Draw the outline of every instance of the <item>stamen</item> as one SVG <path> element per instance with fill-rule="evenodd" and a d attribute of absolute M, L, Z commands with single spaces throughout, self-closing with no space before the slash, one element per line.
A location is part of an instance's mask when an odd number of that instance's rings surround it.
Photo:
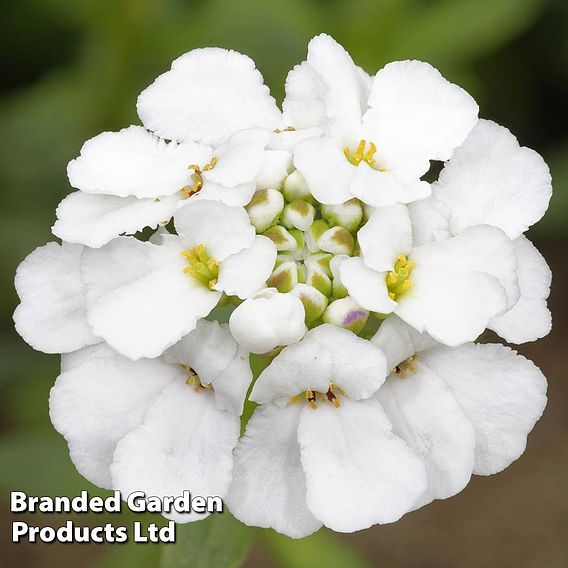
<path fill-rule="evenodd" d="M 288 400 L 289 404 L 295 404 L 304 399 L 310 408 L 316 409 L 318 402 L 323 403 L 328 402 L 332 404 L 337 408 L 340 407 L 341 401 L 338 395 L 345 396 L 345 392 L 333 383 L 330 383 L 328 390 L 325 393 L 308 389 L 302 393 L 292 397 Z"/>
<path fill-rule="evenodd" d="M 395 264 L 394 270 L 388 273 L 386 277 L 387 290 L 390 298 L 395 301 L 399 300 L 400 296 L 409 290 L 413 285 L 413 281 L 409 278 L 415 265 L 414 261 L 409 261 L 405 255 L 399 255 Z"/>
<path fill-rule="evenodd" d="M 184 198 L 188 198 L 197 193 L 203 188 L 203 180 L 202 173 L 212 170 L 217 163 L 217 157 L 213 155 L 209 162 L 202 167 L 196 164 L 192 164 L 188 166 L 188 170 L 193 170 L 193 174 L 191 174 L 192 185 L 184 186 L 180 191 Z"/>
<path fill-rule="evenodd" d="M 392 372 L 397 378 L 401 379 L 405 379 L 416 372 L 418 370 L 418 366 L 416 364 L 419 358 L 416 354 L 398 364 L 393 370 Z"/>
<path fill-rule="evenodd" d="M 369 142 L 367 147 L 367 140 L 361 139 L 352 154 L 350 147 L 345 146 L 343 150 L 345 156 L 349 162 L 355 166 L 359 166 L 362 161 L 366 163 L 371 167 L 374 168 L 376 162 L 375 155 L 377 148 L 373 142 Z M 379 168 L 379 171 L 387 171 L 383 168 Z"/>
<path fill-rule="evenodd" d="M 211 390 L 212 386 L 210 383 L 206 384 L 202 384 L 199 376 L 194 369 L 187 365 L 181 364 L 181 367 L 187 372 L 186 384 L 194 389 L 196 393 L 201 392 L 205 390 Z"/>
<path fill-rule="evenodd" d="M 180 253 L 186 259 L 189 265 L 183 269 L 184 273 L 189 275 L 205 285 L 211 290 L 217 285 L 219 270 L 219 265 L 217 260 L 209 256 L 203 243 L 193 248 Z"/>

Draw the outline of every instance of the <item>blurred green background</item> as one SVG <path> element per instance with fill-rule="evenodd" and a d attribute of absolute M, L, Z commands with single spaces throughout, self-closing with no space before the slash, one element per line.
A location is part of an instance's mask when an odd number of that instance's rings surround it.
<path fill-rule="evenodd" d="M 568 141 L 566 103 L 568 99 L 568 2 L 561 0 L 284 0 L 277 2 L 254 0 L 23 0 L 3 4 L 1 29 L 0 158 L 1 351 L 0 356 L 0 510 L 1 514 L 0 555 L 7 566 L 159 566 L 216 566 L 235 566 L 246 557 L 245 566 L 311 567 L 360 566 L 449 567 L 482 566 L 554 568 L 568 566 L 568 495 L 565 484 L 568 461 L 568 396 L 565 359 L 568 331 L 565 291 L 568 287 Z M 482 116 L 508 126 L 523 144 L 539 150 L 551 167 L 555 192 L 547 217 L 528 233 L 547 258 L 555 275 L 551 300 L 555 327 L 549 338 L 520 349 L 541 367 L 549 379 L 549 407 L 530 438 L 527 453 L 500 476 L 474 479 L 465 491 L 451 500 L 435 503 L 390 526 L 378 527 L 350 536 L 334 536 L 326 532 L 296 543 L 264 530 L 249 550 L 250 541 L 260 533 L 241 529 L 229 518 L 178 531 L 184 544 L 165 551 L 154 545 L 11 545 L 7 491 L 18 489 L 37 495 L 76 494 L 83 488 L 94 490 L 73 469 L 63 442 L 51 427 L 47 413 L 48 392 L 58 372 L 58 358 L 33 352 L 12 330 L 11 315 L 17 302 L 12 281 L 17 265 L 32 249 L 50 239 L 56 204 L 70 191 L 65 172 L 66 163 L 77 155 L 83 141 L 103 130 L 114 130 L 136 122 L 135 97 L 180 54 L 195 47 L 214 45 L 241 51 L 253 57 L 279 103 L 287 70 L 305 57 L 307 40 L 322 30 L 333 35 L 369 73 L 391 60 L 409 58 L 425 59 L 475 96 Z M 60 524 L 66 518 L 37 516 L 28 520 L 34 524 Z M 109 519 L 77 517 L 78 523 L 102 523 Z M 219 541 L 232 553 L 230 560 L 219 556 Z M 130 517 L 112 520 L 117 524 L 131 523 Z"/>

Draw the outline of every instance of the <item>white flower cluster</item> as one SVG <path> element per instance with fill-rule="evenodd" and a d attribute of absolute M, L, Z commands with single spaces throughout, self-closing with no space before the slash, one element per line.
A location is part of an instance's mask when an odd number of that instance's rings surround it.
<path fill-rule="evenodd" d="M 552 192 L 549 171 L 539 154 L 520 145 L 508 129 L 479 117 L 474 99 L 428 64 L 417 61 L 393 62 L 370 77 L 330 36 L 319 35 L 309 43 L 307 59 L 289 72 L 282 112 L 278 109 L 252 60 L 236 52 L 212 48 L 187 52 L 138 97 L 138 113 L 144 125 L 100 134 L 86 143 L 67 169 L 71 185 L 77 189 L 60 203 L 52 232 L 64 242 L 38 248 L 18 267 L 16 286 L 21 302 L 14 315 L 17 330 L 34 349 L 62 354 L 62 371 L 50 395 L 50 415 L 57 430 L 66 438 L 74 465 L 87 479 L 102 487 L 157 496 L 177 495 L 188 489 L 195 495 L 220 495 L 238 520 L 298 538 L 324 526 L 345 533 L 396 520 L 409 511 L 460 492 L 473 474 L 489 475 L 502 470 L 523 453 L 528 435 L 546 404 L 546 380 L 534 364 L 502 344 L 473 343 L 487 327 L 512 344 L 533 341 L 547 334 L 552 324 L 546 304 L 551 276 L 545 261 L 523 233 L 544 215 Z M 257 406 L 241 437 L 241 415 L 253 379 L 248 354 L 262 354 L 267 364 L 247 398 Z M 432 162 L 444 162 L 436 182 L 426 181 Z M 198 521 L 203 515 L 171 513 L 178 522 Z"/>

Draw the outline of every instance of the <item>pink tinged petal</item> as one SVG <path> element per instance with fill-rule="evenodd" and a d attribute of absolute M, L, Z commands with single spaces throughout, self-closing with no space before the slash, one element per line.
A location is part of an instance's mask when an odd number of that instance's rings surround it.
<path fill-rule="evenodd" d="M 424 352 L 421 357 L 425 364 L 444 380 L 455 396 L 464 413 L 468 416 L 476 431 L 476 440 L 474 474 L 489 475 L 501 471 L 522 455 L 525 449 L 528 434 L 542 414 L 546 404 L 546 380 L 539 369 L 530 361 L 509 348 L 498 344 L 468 344 L 456 349 L 441 347 Z"/>
<path fill-rule="evenodd" d="M 267 353 L 279 346 L 283 346 L 298 342 L 306 332 L 304 307 L 300 299 L 292 295 L 279 293 L 273 287 L 259 292 L 253 297 L 248 299 L 235 309 L 231 315 L 229 322 L 231 332 L 239 344 L 248 352 L 260 354 Z"/>
<path fill-rule="evenodd" d="M 311 40 L 308 47 L 307 63 L 317 74 L 325 86 L 323 93 L 323 99 L 330 128 L 335 136 L 351 140 L 356 137 L 360 127 L 362 114 L 366 109 L 366 104 L 368 93 L 358 67 L 354 63 L 347 51 L 331 37 L 325 34 L 320 34 Z"/>
<path fill-rule="evenodd" d="M 252 379 L 252 374 L 249 363 L 248 353 L 241 349 L 230 333 L 228 325 L 202 319 L 197 323 L 196 328 L 175 345 L 167 350 L 164 354 L 164 359 L 170 362 L 191 367 L 198 375 L 200 382 L 204 385 L 211 384 L 214 390 L 216 406 L 221 410 L 226 410 L 238 415 L 242 414 L 245 396 Z"/>
<path fill-rule="evenodd" d="M 381 323 L 379 329 L 371 341 L 379 347 L 383 352 L 387 361 L 387 368 L 392 371 L 399 363 L 428 348 L 438 345 L 438 343 L 426 333 L 419 333 L 394 314 Z"/>
<path fill-rule="evenodd" d="M 78 245 L 65 244 L 61 245 L 51 242 L 35 250 L 22 261 L 17 270 L 15 278 L 15 288 L 21 302 L 14 312 L 13 318 L 17 332 L 35 349 L 48 353 L 67 353 L 99 341 L 87 322 L 85 307 L 85 288 L 81 278 L 80 263 L 83 247 Z"/>
<path fill-rule="evenodd" d="M 436 69 L 429 64 L 417 61 L 397 61 L 389 64 L 379 71 L 375 77 L 369 101 L 370 109 L 364 116 L 363 137 L 375 143 L 382 161 L 388 169 L 405 171 L 420 176 L 428 170 L 430 160 L 448 160 L 456 147 L 461 145 L 477 121 L 478 106 L 469 94 L 459 87 L 445 80 Z"/>
<path fill-rule="evenodd" d="M 367 267 L 379 272 L 392 271 L 399 255 L 406 255 L 412 250 L 412 230 L 407 207 L 403 205 L 398 204 L 376 209 L 372 214 L 367 222 L 359 231 L 357 236 L 364 262 Z"/>
<path fill-rule="evenodd" d="M 489 324 L 489 328 L 496 332 L 508 342 L 518 344 L 530 341 L 534 341 L 545 336 L 550 332 L 552 324 L 550 311 L 547 306 L 547 301 L 550 291 L 552 274 L 544 258 L 532 243 L 525 236 L 520 236 L 514 242 L 515 250 L 519 269 L 518 274 L 519 278 L 520 294 L 519 300 L 510 310 L 499 316 L 494 317 Z"/>
<path fill-rule="evenodd" d="M 363 161 L 357 168 L 349 189 L 353 195 L 371 207 L 382 207 L 397 203 L 409 203 L 429 197 L 431 193 L 430 185 L 414 176 L 404 176 L 399 172 L 388 172 L 379 171 L 370 167 Z"/>
<path fill-rule="evenodd" d="M 261 374 L 255 384 L 249 398 L 253 401 L 262 404 L 274 402 L 281 406 L 288 403 L 289 399 L 308 390 L 326 393 L 333 378 L 333 370 L 334 366 L 333 355 L 328 347 L 313 336 L 313 332 L 309 332 L 302 341 L 288 346 L 279 353 L 272 362 Z"/>
<path fill-rule="evenodd" d="M 240 131 L 232 135 L 228 141 L 215 149 L 214 154 L 217 159 L 215 166 L 210 170 L 202 174 L 204 178 L 225 187 L 232 187 L 254 181 L 261 169 L 264 161 L 265 149 L 271 138 L 271 133 L 267 130 L 258 128 Z"/>
<path fill-rule="evenodd" d="M 471 476 L 474 462 L 475 431 L 468 418 L 464 413 L 451 391 L 442 380 L 418 359 L 415 363 L 417 371 L 402 379 L 392 374 L 376 395 L 393 425 L 393 433 L 404 441 L 424 462 L 428 477 L 428 487 L 417 503 L 419 507 L 435 499 L 444 499 L 459 493 L 467 484 Z"/>
<path fill-rule="evenodd" d="M 98 248 L 106 244 L 121 234 L 131 235 L 148 227 L 155 228 L 161 223 L 168 222 L 173 215 L 182 196 L 174 195 L 168 197 L 139 199 L 135 197 L 119 197 L 111 195 L 99 195 L 84 193 L 78 190 L 64 198 L 56 209 L 57 220 L 52 229 L 53 234 L 67 242 L 83 244 L 92 248 Z"/>
<path fill-rule="evenodd" d="M 132 361 L 119 355 L 103 343 L 93 347 L 83 349 L 73 354 L 70 364 L 66 360 L 69 356 L 63 356 L 63 371 L 50 392 L 50 416 L 55 428 L 67 439 L 71 458 L 80 473 L 94 484 L 109 489 L 112 485 L 109 469 L 117 443 L 130 431 L 141 423 L 145 412 L 164 388 L 175 380 L 183 380 L 184 372 L 180 367 L 168 364 L 159 359 Z"/>
<path fill-rule="evenodd" d="M 184 272 L 186 261 L 181 255 L 180 245 L 158 245 L 129 238 L 118 238 L 101 249 L 89 250 L 83 261 L 83 274 L 88 292 L 88 320 L 94 331 L 118 352 L 134 360 L 147 357 L 156 357 L 195 328 L 197 321 L 210 313 L 220 299 L 221 294 L 208 288 Z"/>
<path fill-rule="evenodd" d="M 416 500 L 428 486 L 424 465 L 405 443 L 391 433 L 391 424 L 375 397 L 364 401 L 354 401 L 343 399 L 340 408 L 325 403 L 314 409 L 304 405 L 298 428 L 301 459 L 306 479 L 308 510 L 326 526 L 338 532 L 351 532 L 369 527 L 375 524 L 394 522 L 412 508 Z"/>
<path fill-rule="evenodd" d="M 323 324 L 309 331 L 300 343 L 311 341 L 318 343 L 322 351 L 329 350 L 331 357 L 331 380 L 336 385 L 352 400 L 364 399 L 373 395 L 383 383 L 387 375 L 386 359 L 380 348 L 369 341 L 361 338 L 350 331 L 330 324 Z"/>
<path fill-rule="evenodd" d="M 188 204 L 179 209 L 174 216 L 175 227 L 185 249 L 191 249 L 201 244 L 205 245 L 207 254 L 220 263 L 231 255 L 251 246 L 255 238 L 255 231 L 244 208 L 240 207 L 233 207 L 215 201 L 205 200 L 191 200 Z"/>
<path fill-rule="evenodd" d="M 243 54 L 219 48 L 194 49 L 172 62 L 171 70 L 161 75 L 139 95 L 137 106 L 138 113 L 144 125 L 164 138 L 182 141 L 200 141 L 208 144 L 217 145 L 224 142 L 237 131 L 254 127 L 274 129 L 281 125 L 281 114 L 263 81 L 262 76 L 251 59 Z"/>
<path fill-rule="evenodd" d="M 455 234 L 469 227 L 480 224 L 489 224 L 501 228 L 511 239 L 515 239 L 542 218 L 547 209 L 552 192 L 551 179 L 548 167 L 540 155 L 529 148 L 521 147 L 513 134 L 505 128 L 487 120 L 480 120 L 462 146 L 457 149 L 450 162 L 446 164 L 433 188 L 436 198 L 444 202 L 452 210 L 451 229 Z"/>
<path fill-rule="evenodd" d="M 294 153 L 294 164 L 304 177 L 313 196 L 321 203 L 332 205 L 341 204 L 353 197 L 350 188 L 351 181 L 356 172 L 356 167 L 349 163 L 339 145 L 333 140 L 329 138 L 309 138 L 298 145 Z"/>
<path fill-rule="evenodd" d="M 209 147 L 193 143 L 179 144 L 162 140 L 140 126 L 131 126 L 118 132 L 104 132 L 89 140 L 82 147 L 80 156 L 69 163 L 67 170 L 70 183 L 74 187 L 88 193 L 113 195 L 121 197 L 134 196 L 140 198 L 152 198 L 173 194 L 189 183 L 191 173 L 187 168 L 192 164 L 204 165 L 211 159 L 211 151 Z"/>
<path fill-rule="evenodd" d="M 224 498 L 228 491 L 233 463 L 232 452 L 238 441 L 240 425 L 239 418 L 233 414 L 220 410 L 216 407 L 213 393 L 209 391 L 197 392 L 183 381 L 176 381 L 167 387 L 145 413 L 142 424 L 130 431 L 119 443 L 114 454 L 111 472 L 113 486 L 126 496 L 135 491 L 143 491 L 150 497 L 181 496 L 184 490 L 189 490 L 192 496 L 217 496 Z M 209 513 L 181 513 L 173 511 L 163 516 L 181 523 L 203 520 Z"/>
<path fill-rule="evenodd" d="M 218 281 L 214 288 L 219 291 L 223 291 L 225 294 L 245 299 L 255 294 L 265 283 L 274 269 L 277 253 L 276 248 L 272 240 L 263 236 L 256 236 L 251 246 L 227 258 L 220 264 Z"/>
<path fill-rule="evenodd" d="M 352 257 L 344 260 L 339 267 L 339 271 L 342 284 L 347 290 L 350 296 L 361 306 L 367 310 L 385 314 L 393 312 L 398 304 L 389 297 L 386 282 L 387 272 L 378 272 L 366 267 L 363 260 L 358 257 Z"/>
<path fill-rule="evenodd" d="M 447 206 L 432 196 L 428 198 L 408 204 L 408 211 L 412 226 L 413 242 L 414 246 L 420 246 L 428 243 L 451 238 L 450 224 L 451 212 Z"/>
<path fill-rule="evenodd" d="M 246 433 L 240 440 L 235 451 L 235 461 L 230 489 L 226 501 L 233 515 L 242 522 L 250 526 L 256 526 L 273 529 L 292 538 L 302 538 L 318 530 L 322 524 L 307 509 L 304 473 L 301 466 L 297 432 L 299 416 L 302 409 L 302 405 L 291 405 L 281 408 L 271 404 L 258 407 L 247 425 Z"/>

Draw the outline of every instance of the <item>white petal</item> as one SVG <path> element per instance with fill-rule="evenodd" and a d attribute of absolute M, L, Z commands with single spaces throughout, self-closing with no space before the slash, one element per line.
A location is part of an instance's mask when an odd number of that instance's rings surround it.
<path fill-rule="evenodd" d="M 431 193 L 430 185 L 425 181 L 420 181 L 417 176 L 402 175 L 402 172 L 387 172 L 379 171 L 370 167 L 363 161 L 357 168 L 350 186 L 351 193 L 365 204 L 374 207 L 383 207 L 395 203 L 409 203 L 429 197 Z"/>
<path fill-rule="evenodd" d="M 69 163 L 67 170 L 71 186 L 88 193 L 105 194 L 123 197 L 134 196 L 141 198 L 153 198 L 176 193 L 190 182 L 191 171 L 187 167 L 193 164 L 205 165 L 211 158 L 211 148 L 193 143 L 184 144 L 168 143 L 139 126 L 131 126 L 118 132 L 104 132 L 89 140 L 82 147 L 80 156 Z"/>
<path fill-rule="evenodd" d="M 171 70 L 160 76 L 139 95 L 137 107 L 139 116 L 146 127 L 165 138 L 184 141 L 195 140 L 214 145 L 224 142 L 235 132 L 252 127 L 277 128 L 281 123 L 281 114 L 263 81 L 262 76 L 251 59 L 239 53 L 219 48 L 196 49 L 184 54 L 173 62 Z"/>
<path fill-rule="evenodd" d="M 66 244 L 62 246 L 52 242 L 34 250 L 18 267 L 15 278 L 15 287 L 21 302 L 13 314 L 16 330 L 34 349 L 49 353 L 63 353 L 76 350 L 99 341 L 87 323 L 85 309 L 85 291 L 80 272 L 80 261 L 83 250 L 83 246 Z"/>
<path fill-rule="evenodd" d="M 215 201 L 205 200 L 190 200 L 190 202 L 177 211 L 174 218 L 176 230 L 185 248 L 189 249 L 204 243 L 209 256 L 221 262 L 231 255 L 251 246 L 255 236 L 255 231 L 251 224 L 245 209 L 241 207 L 232 207 Z"/>
<path fill-rule="evenodd" d="M 301 300 L 292 295 L 279 293 L 274 289 L 267 289 L 261 291 L 254 297 L 247 300 L 232 312 L 229 322 L 231 332 L 239 344 L 249 352 L 259 354 L 266 353 L 278 346 L 288 345 L 299 341 L 307 331 L 304 321 L 304 309 Z"/>
<path fill-rule="evenodd" d="M 547 209 L 552 192 L 550 172 L 542 157 L 533 150 L 519 145 L 514 135 L 505 128 L 487 120 L 480 120 L 463 145 L 457 149 L 451 161 L 446 164 L 433 188 L 436 198 L 446 203 L 452 212 L 451 227 L 454 235 L 468 227 L 480 224 L 489 224 L 501 228 L 510 238 L 515 239 L 532 225 L 541 219 Z"/>
<path fill-rule="evenodd" d="M 80 473 L 94 484 L 106 488 L 112 487 L 109 469 L 116 445 L 128 432 L 141 423 L 144 413 L 164 388 L 173 381 L 183 379 L 183 370 L 177 366 L 168 364 L 159 359 L 132 361 L 115 353 L 104 344 L 80 350 L 81 361 L 75 360 L 74 364 L 59 376 L 50 394 L 50 417 L 55 427 L 68 441 L 71 459 Z"/>
<path fill-rule="evenodd" d="M 518 273 L 520 290 L 520 298 L 514 306 L 504 314 L 496 317 L 491 320 L 489 327 L 510 343 L 522 343 L 535 340 L 544 337 L 550 332 L 552 324 L 550 312 L 546 301 L 549 296 L 552 274 L 544 258 L 532 243 L 525 236 L 520 236 L 514 242 L 515 250 L 519 269 Z"/>
<path fill-rule="evenodd" d="M 293 160 L 291 151 L 281 150 L 265 150 L 262 167 L 256 178 L 256 184 L 258 189 L 266 189 L 271 188 L 276 189 L 280 189 L 284 180 L 293 168 Z"/>
<path fill-rule="evenodd" d="M 439 344 L 426 333 L 420 333 L 408 325 L 396 315 L 393 314 L 382 322 L 376 334 L 371 340 L 374 343 L 382 350 L 386 358 L 388 370 L 393 370 L 399 363 L 428 348 Z"/>
<path fill-rule="evenodd" d="M 385 314 L 390 313 L 396 308 L 397 304 L 389 298 L 386 282 L 386 273 L 380 273 L 366 267 L 362 259 L 358 257 L 352 257 L 344 260 L 340 265 L 339 270 L 342 283 L 357 303 L 367 310 Z"/>
<path fill-rule="evenodd" d="M 232 452 L 238 441 L 240 423 L 237 416 L 217 409 L 213 393 L 206 391 L 197 393 L 183 381 L 177 381 L 164 389 L 156 401 L 145 413 L 142 424 L 133 429 L 119 443 L 114 454 L 111 470 L 113 486 L 126 496 L 135 491 L 143 491 L 150 497 L 181 496 L 184 490 L 189 490 L 193 496 L 218 496 L 222 498 L 227 494 L 233 463 Z M 163 515 L 177 522 L 201 521 L 208 513 L 180 513 L 173 511 Z"/>
<path fill-rule="evenodd" d="M 478 106 L 472 98 L 461 88 L 445 80 L 436 69 L 429 64 L 417 61 L 400 61 L 387 64 L 375 77 L 369 101 L 370 109 L 364 116 L 365 137 L 375 143 L 382 160 L 390 170 L 399 169 L 421 175 L 429 169 L 429 160 L 446 160 L 450 158 L 455 148 L 463 142 L 477 121 Z"/>
<path fill-rule="evenodd" d="M 424 364 L 419 360 L 415 362 L 417 368 L 416 372 L 402 379 L 392 374 L 376 394 L 393 426 L 393 433 L 406 442 L 424 462 L 428 477 L 428 488 L 418 501 L 419 506 L 435 499 L 444 499 L 452 496 L 461 491 L 468 483 L 472 473 L 474 459 L 475 431 L 468 418 L 464 413 L 450 390 L 443 381 Z"/>
<path fill-rule="evenodd" d="M 312 39 L 308 46 L 307 63 L 317 74 L 326 87 L 323 92 L 326 114 L 330 122 L 329 126 L 335 136 L 352 139 L 357 135 L 361 121 L 361 117 L 365 109 L 368 92 L 352 59 L 345 49 L 329 36 L 325 34 L 320 34 Z"/>
<path fill-rule="evenodd" d="M 426 365 L 445 381 L 476 430 L 476 440 L 474 473 L 484 475 L 496 473 L 507 467 L 525 451 L 527 436 L 541 415 L 546 404 L 546 380 L 536 365 L 509 348 L 498 344 L 468 344 L 455 349 L 440 347 L 424 352 L 421 357 Z"/>
<path fill-rule="evenodd" d="M 382 351 L 376 345 L 365 339 L 360 338 L 351 331 L 329 324 L 323 324 L 309 331 L 301 342 L 314 341 L 320 345 L 320 350 L 330 350 L 332 362 L 331 373 L 332 380 L 352 400 L 364 399 L 374 394 L 383 383 L 387 374 L 386 360 Z"/>
<path fill-rule="evenodd" d="M 367 222 L 359 231 L 357 236 L 364 262 L 366 266 L 379 272 L 392 271 L 399 255 L 407 255 L 412 249 L 412 230 L 407 207 L 403 205 L 398 204 L 376 209 Z"/>
<path fill-rule="evenodd" d="M 333 205 L 344 203 L 353 197 L 349 189 L 351 181 L 357 169 L 348 162 L 340 147 L 331 138 L 310 138 L 300 143 L 296 148 L 294 154 L 294 164 L 304 177 L 314 197 L 321 203 Z"/>
<path fill-rule="evenodd" d="M 180 253 L 181 247 L 164 244 L 160 246 L 123 237 L 114 240 L 103 248 L 87 250 L 83 260 L 83 275 L 88 292 L 88 320 L 94 331 L 118 352 L 132 359 L 155 357 L 195 328 L 198 319 L 207 315 L 217 303 L 221 294 L 208 288 L 184 272 L 187 263 Z"/>
<path fill-rule="evenodd" d="M 230 206 L 244 206 L 249 203 L 256 189 L 255 182 L 246 183 L 232 187 L 226 187 L 212 182 L 204 178 L 203 188 L 198 193 L 192 196 L 192 200 L 210 200 L 217 201 Z"/>
<path fill-rule="evenodd" d="M 394 522 L 411 509 L 416 499 L 426 489 L 426 473 L 421 460 L 399 439 L 391 433 L 391 425 L 377 400 L 373 398 L 354 402 L 346 398 L 338 409 L 328 404 L 321 405 L 316 409 L 305 406 L 301 414 L 298 431 L 302 464 L 306 478 L 308 509 L 326 526 L 338 532 L 351 532 L 369 527 L 374 524 Z"/>
<path fill-rule="evenodd" d="M 251 246 L 227 258 L 220 264 L 218 281 L 214 288 L 228 295 L 237 296 L 242 299 L 246 299 L 256 293 L 265 283 L 271 274 L 275 264 L 277 253 L 275 245 L 269 238 L 262 236 L 256 236 Z"/>
<path fill-rule="evenodd" d="M 93 248 L 101 247 L 121 234 L 131 235 L 148 227 L 155 228 L 161 223 L 167 222 L 173 216 L 181 196 L 175 195 L 166 197 L 139 199 L 135 197 L 119 197 L 112 195 L 96 195 L 78 191 L 72 193 L 62 200 L 56 210 L 57 220 L 52 229 L 53 234 L 67 242 L 83 244 Z"/>
<path fill-rule="evenodd" d="M 408 204 L 408 212 L 411 220 L 412 228 L 413 242 L 414 246 L 420 246 L 435 241 L 444 240 L 449 238 L 453 235 L 450 230 L 450 221 L 451 213 L 448 207 L 444 203 L 437 200 L 432 195 L 431 197 Z"/>
<path fill-rule="evenodd" d="M 273 405 L 258 407 L 247 425 L 246 432 L 235 449 L 235 461 L 232 481 L 226 501 L 233 515 L 242 522 L 248 525 L 274 529 L 279 532 L 293 538 L 302 538 L 318 530 L 322 525 L 308 510 L 306 504 L 306 493 L 304 475 L 301 467 L 297 434 L 297 429 L 301 405 L 295 405 L 279 408 Z"/>
<path fill-rule="evenodd" d="M 228 187 L 233 187 L 238 185 L 252 182 L 261 170 L 264 160 L 266 146 L 270 140 L 272 134 L 265 129 L 256 128 L 240 131 L 232 135 L 228 141 L 214 150 L 217 161 L 216 165 L 209 171 L 203 173 L 203 177 L 215 183 Z"/>
<path fill-rule="evenodd" d="M 242 414 L 245 396 L 252 379 L 252 374 L 249 363 L 248 354 L 240 348 L 230 333 L 228 324 L 220 324 L 216 321 L 200 320 L 193 331 L 164 353 L 164 359 L 170 362 L 191 367 L 197 374 L 202 384 L 211 384 L 214 389 L 216 406 L 221 410 L 226 410 L 238 415 Z"/>

